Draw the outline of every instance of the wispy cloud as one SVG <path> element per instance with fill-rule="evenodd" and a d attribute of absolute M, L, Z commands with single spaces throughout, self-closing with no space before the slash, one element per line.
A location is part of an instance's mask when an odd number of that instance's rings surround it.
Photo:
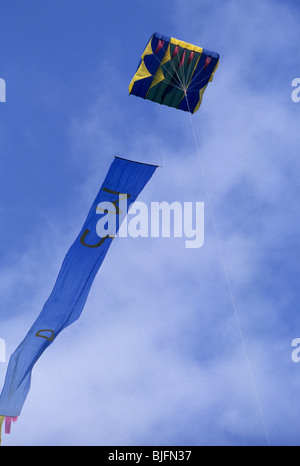
<path fill-rule="evenodd" d="M 23 255 L 1 270 L 1 284 L 5 307 L 20 308 L 11 315 L 5 312 L 0 336 L 6 338 L 11 349 L 48 295 L 64 254 L 76 235 L 114 154 L 155 164 L 162 153 L 163 164 L 142 194 L 142 200 L 205 201 L 205 244 L 199 251 L 184 249 L 184 239 L 116 239 L 96 279 L 80 321 L 64 331 L 38 363 L 33 373 L 32 389 L 12 436 L 4 441 L 9 444 L 196 445 L 263 445 L 266 441 L 223 271 L 188 115 L 163 107 L 157 115 L 154 103 L 125 96 L 124 76 L 118 77 L 111 62 L 107 61 L 99 71 L 102 81 L 95 101 L 81 114 L 75 115 L 68 129 L 71 156 L 70 163 L 82 174 L 73 206 L 59 222 L 53 211 L 47 219 L 47 227 L 36 231 L 36 240 Z M 266 423 L 272 444 L 297 444 L 299 428 L 296 395 L 298 388 L 297 365 L 291 362 L 290 341 L 297 336 L 297 287 L 299 272 L 295 259 L 299 250 L 297 213 L 299 158 L 299 134 L 294 104 L 290 98 L 290 74 L 296 61 L 299 11 L 273 1 L 260 2 L 204 2 L 174 3 L 174 34 L 221 52 L 221 62 L 213 83 L 208 86 L 202 108 L 193 119 L 227 268 Z"/>

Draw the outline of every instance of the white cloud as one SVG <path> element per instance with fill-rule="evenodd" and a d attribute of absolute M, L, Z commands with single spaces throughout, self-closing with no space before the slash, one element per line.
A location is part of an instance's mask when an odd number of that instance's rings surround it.
<path fill-rule="evenodd" d="M 135 445 L 265 444 L 266 440 L 242 347 L 221 263 L 188 115 L 161 107 L 156 119 L 163 164 L 156 172 L 141 196 L 144 201 L 206 201 L 205 245 L 197 251 L 184 249 L 184 239 L 115 239 L 95 281 L 81 320 L 65 330 L 37 364 L 33 372 L 32 388 L 20 419 L 5 444 L 66 444 Z M 285 298 L 275 301 L 272 281 L 263 286 L 274 250 L 279 248 L 282 255 L 278 262 L 283 266 L 285 259 L 281 243 L 295 236 L 296 173 L 299 168 L 299 131 L 290 97 L 290 82 L 286 82 L 287 95 L 274 89 L 272 65 L 276 65 L 276 84 L 283 67 L 280 58 L 289 46 L 296 47 L 293 41 L 298 29 L 293 13 L 277 2 L 266 1 L 253 3 L 230 1 L 212 9 L 210 2 L 177 3 L 174 20 L 179 28 L 206 48 L 222 45 L 221 62 L 214 81 L 207 89 L 202 108 L 193 118 L 228 271 L 246 344 L 271 441 L 277 444 L 297 444 L 298 419 L 296 366 L 290 360 L 290 340 L 298 335 L 285 322 L 289 315 Z M 7 335 L 9 348 L 17 340 L 46 296 L 60 266 L 62 256 L 75 237 L 105 175 L 114 154 L 146 162 L 160 162 L 154 130 L 155 107 L 151 104 L 131 97 L 121 109 L 113 94 L 102 91 L 88 113 L 75 117 L 69 133 L 74 155 L 73 161 L 82 172 L 82 184 L 78 188 L 77 210 L 66 215 L 67 229 L 54 218 L 48 218 L 52 233 L 51 250 L 48 245 L 49 232 L 39 232 L 41 239 L 14 264 L 2 270 L 1 289 L 8 306 L 15 305 L 15 290 L 29 288 L 32 294 L 19 309 L 24 310 L 1 324 L 1 331 Z M 111 68 L 106 66 L 106 78 L 117 90 L 119 81 Z M 291 67 L 295 51 L 284 55 L 285 62 Z M 190 19 L 198 13 L 199 23 Z"/>

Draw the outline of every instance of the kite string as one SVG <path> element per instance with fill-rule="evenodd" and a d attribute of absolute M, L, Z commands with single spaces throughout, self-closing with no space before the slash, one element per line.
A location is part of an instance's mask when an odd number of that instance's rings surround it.
<path fill-rule="evenodd" d="M 184 68 L 184 59 L 182 65 L 180 65 L 181 61 L 183 58 L 186 50 L 181 47 L 179 47 L 179 50 L 183 50 L 181 57 L 180 58 L 180 53 L 179 51 L 177 55 L 178 57 L 178 64 L 176 68 L 176 70 L 180 71 L 181 73 L 181 83 L 184 90 L 186 87 L 185 81 Z"/>
<path fill-rule="evenodd" d="M 200 92 L 197 90 L 192 89 L 196 87 L 203 81 L 208 79 L 206 77 L 195 83 L 195 80 L 198 76 L 204 70 L 205 64 L 202 67 L 195 75 L 192 74 L 186 82 L 183 74 L 183 70 L 181 70 L 182 74 L 182 80 L 174 64 L 172 58 L 169 62 L 174 72 L 174 75 L 167 69 L 165 65 L 161 65 L 161 61 L 154 53 L 153 55 L 160 64 L 162 69 L 163 69 L 170 75 L 173 81 L 176 74 L 178 81 L 175 79 L 176 84 L 172 83 L 171 80 L 169 81 L 164 77 L 163 81 L 173 87 L 183 91 L 188 90 L 188 92 Z M 157 79 L 159 83 L 162 80 L 154 75 L 153 80 Z M 190 88 L 189 86 L 193 80 L 194 84 Z M 162 49 L 166 54 L 166 51 L 163 45 Z M 177 54 L 177 58 L 178 56 L 180 54 Z M 189 66 L 191 66 L 191 62 Z"/>
<path fill-rule="evenodd" d="M 163 69 L 171 76 L 172 80 L 174 80 L 174 76 L 176 75 L 178 79 L 178 82 L 175 77 L 175 84 L 169 81 L 164 77 L 163 81 L 175 88 L 185 91 L 192 92 L 199 91 L 193 89 L 198 86 L 203 81 L 207 80 L 208 76 L 205 77 L 196 83 L 195 82 L 196 79 L 201 73 L 205 67 L 205 62 L 200 70 L 198 70 L 196 74 L 192 73 L 190 77 L 188 76 L 192 61 L 192 59 L 188 67 L 187 74 L 187 79 L 185 83 L 185 78 L 184 73 L 182 68 L 181 73 L 182 77 L 180 77 L 178 70 L 174 64 L 172 58 L 169 62 L 174 72 L 173 76 L 170 71 L 164 66 L 166 65 L 161 65 L 161 60 L 159 60 L 155 53 L 153 55 L 160 64 Z M 179 58 L 180 58 L 179 52 L 176 56 L 178 59 L 178 66 L 180 62 Z M 167 49 L 166 51 L 163 45 L 162 49 L 166 55 Z M 153 79 L 157 78 L 160 82 L 160 79 L 153 76 Z M 189 86 L 193 81 L 193 84 L 190 88 Z M 198 58 L 197 65 L 199 61 Z"/>
<path fill-rule="evenodd" d="M 160 167 L 163 167 L 162 153 L 160 144 L 159 140 L 157 127 L 156 122 L 157 117 L 161 107 L 161 105 L 158 105 L 158 108 L 155 114 L 153 122 L 154 123 L 154 127 L 156 139 L 156 142 L 158 147 L 158 151 L 160 159 L 160 163 L 161 163 Z"/>
<path fill-rule="evenodd" d="M 253 372 L 250 361 L 243 333 L 240 322 L 234 297 L 225 261 L 222 248 L 219 234 L 212 204 L 210 197 L 203 164 L 201 159 L 200 152 L 196 136 L 194 125 L 192 119 L 192 115 L 190 111 L 189 106 L 188 99 L 186 98 L 189 111 L 191 125 L 195 144 L 199 161 L 203 181 L 211 215 L 221 259 L 222 264 L 224 271 L 229 293 L 233 308 L 244 352 L 244 353 L 248 368 L 250 377 L 254 391 L 262 423 L 267 440 L 269 446 L 271 446 L 270 440 L 264 417 L 262 408 L 255 382 Z"/>
<path fill-rule="evenodd" d="M 165 67 L 165 63 L 164 65 L 161 65 L 161 61 L 154 53 L 153 55 L 159 63 L 164 70 L 171 76 L 171 79 L 169 83 L 171 85 L 178 88 L 178 89 L 182 89 L 182 84 L 179 76 L 173 63 L 172 64 L 172 59 L 170 62 L 172 69 L 173 67 L 174 73 L 175 74 L 176 74 L 178 78 L 178 82 L 176 79 L 175 82 L 180 85 L 177 86 L 173 84 L 172 84 L 171 80 L 175 79 L 174 78 L 174 74 L 173 76 L 170 71 Z M 163 46 L 162 49 L 166 54 L 166 52 Z M 164 81 L 168 82 L 165 77 Z"/>
<path fill-rule="evenodd" d="M 182 89 L 183 87 L 183 81 L 179 75 L 177 68 L 173 62 L 172 56 L 169 62 L 174 72 L 173 78 L 171 79 L 174 79 L 174 75 L 176 75 L 178 79 L 179 83 L 179 89 Z M 179 57 L 179 53 L 175 56 L 178 57 L 178 66 L 180 62 Z M 163 46 L 162 48 L 166 55 L 167 52 Z M 166 65 L 162 65 L 164 66 L 162 67 L 168 71 L 165 66 Z M 167 46 L 170 47 L 170 44 Z M 171 75 L 170 71 L 169 74 Z M 158 59 L 157 56 L 156 58 Z"/>

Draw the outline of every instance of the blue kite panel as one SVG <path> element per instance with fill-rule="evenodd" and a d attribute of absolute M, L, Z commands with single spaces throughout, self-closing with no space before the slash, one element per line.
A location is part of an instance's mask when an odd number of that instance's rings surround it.
<path fill-rule="evenodd" d="M 154 173 L 156 166 L 127 160 L 116 156 L 110 167 L 104 182 L 88 214 L 81 231 L 65 256 L 62 266 L 51 294 L 38 317 L 22 342 L 10 357 L 4 385 L 0 398 L 0 416 L 17 417 L 20 413 L 30 388 L 32 370 L 34 365 L 44 351 L 55 339 L 61 331 L 80 317 L 95 277 L 114 238 L 107 235 L 99 238 L 96 227 L 99 220 L 105 215 L 111 215 L 115 217 L 116 234 L 130 206 L 135 200 Z M 98 207 L 103 202 L 110 202 L 111 210 Z M 120 200 L 126 200 L 126 212 Z"/>

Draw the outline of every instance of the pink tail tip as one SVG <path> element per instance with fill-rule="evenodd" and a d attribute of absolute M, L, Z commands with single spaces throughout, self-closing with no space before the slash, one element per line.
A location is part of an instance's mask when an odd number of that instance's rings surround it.
<path fill-rule="evenodd" d="M 11 423 L 13 420 L 14 424 L 17 420 L 17 417 L 13 417 L 7 416 L 5 418 L 5 432 L 6 434 L 10 434 L 11 427 Z"/>

